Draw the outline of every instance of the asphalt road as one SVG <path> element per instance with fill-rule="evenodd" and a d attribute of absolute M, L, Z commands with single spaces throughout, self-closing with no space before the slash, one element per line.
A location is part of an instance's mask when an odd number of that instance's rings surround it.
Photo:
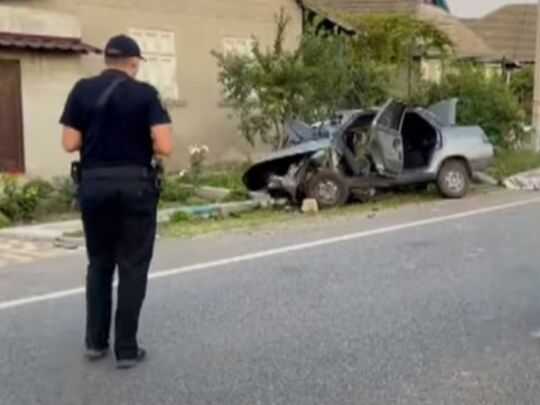
<path fill-rule="evenodd" d="M 84 258 L 80 255 L 48 260 L 35 264 L 0 269 L 0 405 L 106 405 L 225 404 L 237 405 L 422 404 L 540 404 L 540 343 L 529 334 L 540 327 L 540 197 L 535 194 L 492 194 L 459 201 L 447 201 L 385 213 L 371 219 L 361 217 L 322 222 L 294 229 L 286 228 L 252 234 L 237 234 L 186 241 L 160 241 L 142 322 L 141 340 L 149 352 L 149 361 L 135 370 L 117 372 L 110 358 L 98 364 L 85 363 L 81 351 L 84 304 L 79 288 L 83 279 Z"/>

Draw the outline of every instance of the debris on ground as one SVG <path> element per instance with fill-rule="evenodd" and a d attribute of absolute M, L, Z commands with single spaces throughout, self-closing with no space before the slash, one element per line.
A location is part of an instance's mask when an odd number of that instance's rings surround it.
<path fill-rule="evenodd" d="M 319 206 L 317 200 L 313 199 L 304 199 L 302 205 L 301 211 L 305 214 L 317 214 L 319 211 Z"/>
<path fill-rule="evenodd" d="M 520 174 L 507 178 L 503 183 L 506 188 L 511 190 L 532 191 L 536 191 L 540 190 L 540 171 L 536 170 L 534 171 L 528 172 Z"/>

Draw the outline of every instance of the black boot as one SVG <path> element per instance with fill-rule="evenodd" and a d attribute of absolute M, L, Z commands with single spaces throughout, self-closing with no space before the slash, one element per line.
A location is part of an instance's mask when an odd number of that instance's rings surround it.
<path fill-rule="evenodd" d="M 146 351 L 143 349 L 139 348 L 138 351 L 137 356 L 132 358 L 117 358 L 116 363 L 116 367 L 119 369 L 128 369 L 132 368 L 136 366 L 140 363 L 145 360 L 146 356 Z"/>

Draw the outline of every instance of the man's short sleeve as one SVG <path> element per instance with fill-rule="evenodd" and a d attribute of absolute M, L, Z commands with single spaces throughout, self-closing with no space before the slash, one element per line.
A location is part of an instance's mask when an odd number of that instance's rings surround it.
<path fill-rule="evenodd" d="M 171 120 L 168 112 L 160 98 L 157 90 L 152 88 L 152 91 L 149 108 L 149 126 L 152 127 L 159 125 L 171 124 Z"/>
<path fill-rule="evenodd" d="M 80 101 L 81 82 L 78 82 L 74 87 L 70 93 L 66 102 L 60 121 L 61 124 L 67 127 L 73 128 L 82 132 L 84 128 L 84 114 L 83 107 Z"/>

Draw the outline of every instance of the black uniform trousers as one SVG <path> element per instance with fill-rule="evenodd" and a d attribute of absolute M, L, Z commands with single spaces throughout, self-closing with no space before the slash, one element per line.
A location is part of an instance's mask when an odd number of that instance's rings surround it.
<path fill-rule="evenodd" d="M 115 325 L 115 341 L 114 350 L 118 358 L 131 358 L 136 356 L 138 351 L 137 334 L 140 314 L 146 291 L 149 267 L 153 254 L 156 232 L 158 193 L 153 177 L 141 168 L 118 168 L 83 171 L 79 192 L 79 196 L 86 241 L 89 264 L 87 274 L 87 315 L 86 344 L 88 348 L 100 350 L 108 348 L 111 323 L 113 279 L 116 267 L 118 267 L 119 286 Z"/>

